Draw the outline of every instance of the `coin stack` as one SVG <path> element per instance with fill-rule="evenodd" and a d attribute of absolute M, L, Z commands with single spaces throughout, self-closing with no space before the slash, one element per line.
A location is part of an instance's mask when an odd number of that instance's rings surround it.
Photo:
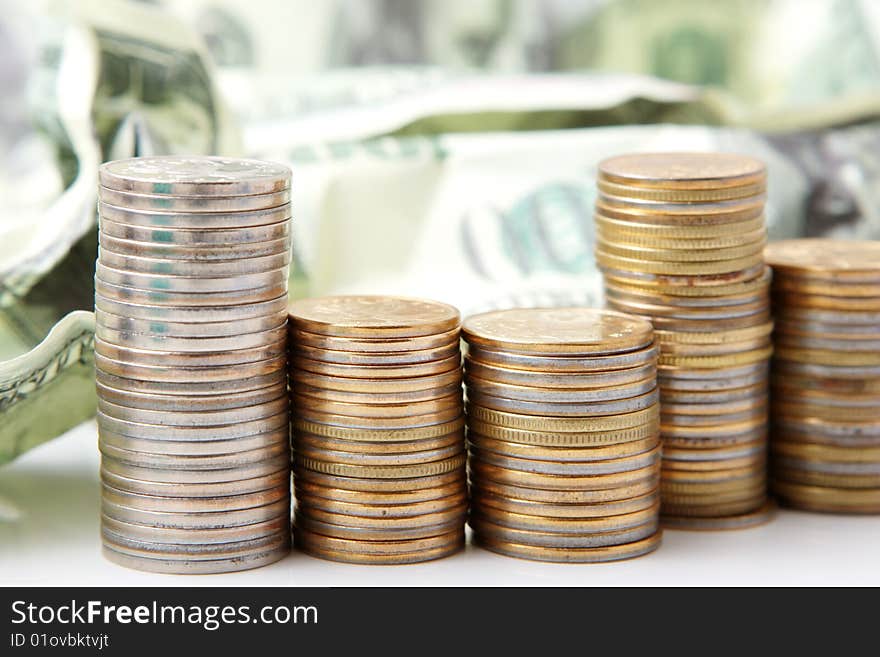
<path fill-rule="evenodd" d="M 600 562 L 640 556 L 656 549 L 662 537 L 658 528 L 660 457 L 658 395 L 656 384 L 657 351 L 649 322 L 617 312 L 582 308 L 500 310 L 467 318 L 462 330 L 468 348 L 464 366 L 467 397 L 467 432 L 470 460 L 471 509 L 470 521 L 476 543 L 501 554 L 535 560 L 563 562 Z"/>
<path fill-rule="evenodd" d="M 296 503 L 294 536 L 297 546 L 313 556 L 352 563 L 389 564 L 421 562 L 450 555 L 463 547 L 467 499 L 459 337 L 461 315 L 454 307 L 438 302 L 387 296 L 337 296 L 296 301 L 290 305 L 291 397 L 293 409 L 294 483 Z"/>
<path fill-rule="evenodd" d="M 661 435 L 663 442 L 662 515 L 665 526 L 698 529 L 720 529 L 750 526 L 767 520 L 771 513 L 766 494 L 767 399 L 772 326 L 769 297 L 770 276 L 762 255 L 766 240 L 764 216 L 766 177 L 764 164 L 752 158 L 724 153 L 658 153 L 625 155 L 606 160 L 599 165 L 598 192 L 595 215 L 597 263 L 603 272 L 607 307 L 651 319 L 660 348 L 658 375 L 661 398 Z"/>
<path fill-rule="evenodd" d="M 880 242 L 822 239 L 801 239 L 770 243 L 766 250 L 767 262 L 774 270 L 773 297 L 776 321 L 772 387 L 771 467 L 773 492 L 786 504 L 809 510 L 852 513 L 880 513 Z"/>
<path fill-rule="evenodd" d="M 290 550 L 289 426 L 286 381 L 287 283 L 290 254 L 289 169 L 260 161 L 205 157 L 150 157 L 111 162 L 100 167 L 99 208 L 100 246 L 95 279 L 96 339 L 99 445 L 102 456 L 102 535 L 106 558 L 135 569 L 172 573 L 213 573 L 247 569 L 276 561 Z"/>

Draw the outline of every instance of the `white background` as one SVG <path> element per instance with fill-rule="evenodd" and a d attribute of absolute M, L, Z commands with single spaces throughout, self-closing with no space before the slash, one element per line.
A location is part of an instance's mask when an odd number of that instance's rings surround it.
<path fill-rule="evenodd" d="M 880 585 L 880 517 L 852 517 L 780 511 L 774 521 L 762 527 L 731 532 L 688 532 L 667 530 L 659 552 L 629 561 L 606 564 L 572 565 L 534 563 L 493 554 L 469 545 L 463 554 L 427 564 L 396 566 L 356 566 L 323 561 L 296 552 L 275 565 L 241 573 L 201 576 L 155 575 L 128 570 L 105 561 L 100 554 L 98 459 L 95 423 L 88 422 L 59 438 L 41 446 L 0 470 L 0 585 L 105 585 L 114 586 L 309 585 L 314 586 L 503 585 Z"/>

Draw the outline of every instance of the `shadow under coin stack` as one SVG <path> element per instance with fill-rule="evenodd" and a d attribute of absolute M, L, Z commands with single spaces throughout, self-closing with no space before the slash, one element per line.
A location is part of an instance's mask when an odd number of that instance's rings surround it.
<path fill-rule="evenodd" d="M 294 483 L 296 503 L 294 536 L 297 546 L 313 556 L 352 563 L 389 564 L 421 562 L 447 556 L 463 548 L 467 502 L 460 346 L 460 314 L 454 307 L 436 302 L 388 296 L 343 296 L 300 300 L 290 304 L 291 355 L 291 395 L 293 410 Z"/>
<path fill-rule="evenodd" d="M 136 569 L 173 573 L 212 573 L 246 569 L 276 561 L 290 551 L 289 422 L 286 383 L 287 282 L 290 254 L 290 172 L 286 167 L 258 161 L 202 157 L 150 157 L 112 162 L 101 166 L 99 191 L 100 245 L 96 276 L 96 365 L 99 441 L 102 458 L 102 533 L 105 555 L 112 561 Z"/>
<path fill-rule="evenodd" d="M 477 544 L 501 554 L 535 560 L 563 562 L 601 562 L 640 556 L 657 548 L 662 537 L 658 528 L 660 456 L 656 354 L 650 322 L 616 312 L 581 308 L 500 310 L 469 317 L 461 329 L 468 348 L 464 366 L 467 397 L 467 431 L 470 459 L 471 512 L 469 521 Z"/>
<path fill-rule="evenodd" d="M 769 296 L 770 276 L 762 255 L 766 240 L 764 216 L 766 177 L 764 164 L 752 158 L 724 153 L 660 153 L 624 155 L 600 163 L 595 217 L 597 263 L 603 272 L 607 307 L 652 319 L 660 349 L 658 376 L 661 398 L 661 434 L 663 442 L 662 517 L 666 527 L 697 529 L 731 529 L 759 524 L 769 519 L 772 510 L 766 495 L 768 377 L 772 327 Z"/>
<path fill-rule="evenodd" d="M 850 513 L 880 513 L 880 242 L 821 239 L 800 239 L 771 243 L 766 250 L 767 261 L 774 271 L 773 291 L 776 320 L 772 386 L 771 467 L 773 492 L 789 506 L 818 511 Z"/>

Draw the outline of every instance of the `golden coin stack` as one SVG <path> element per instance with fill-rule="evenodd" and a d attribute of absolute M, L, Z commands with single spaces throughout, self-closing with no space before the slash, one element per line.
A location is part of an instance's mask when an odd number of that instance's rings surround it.
<path fill-rule="evenodd" d="M 337 296 L 296 301 L 290 305 L 291 397 L 294 414 L 293 429 L 295 510 L 294 533 L 296 545 L 311 555 L 332 560 L 356 563 L 391 564 L 421 562 L 449 555 L 463 548 L 467 501 L 460 347 L 460 314 L 454 307 L 438 302 L 387 296 Z"/>
<path fill-rule="evenodd" d="M 661 434 L 663 442 L 662 515 L 665 526 L 698 529 L 738 528 L 764 522 L 771 512 L 766 495 L 766 458 L 768 379 L 772 326 L 769 297 L 770 276 L 762 255 L 766 240 L 764 214 L 766 177 L 764 165 L 753 158 L 723 153 L 660 153 L 624 155 L 600 163 L 595 214 L 597 263 L 603 272 L 607 307 L 651 319 L 660 348 L 658 375 L 661 399 Z"/>
<path fill-rule="evenodd" d="M 771 452 L 772 489 L 783 502 L 796 507 L 818 511 L 856 513 L 880 513 L 880 242 L 821 239 L 801 239 L 770 243 L 765 251 L 768 263 L 773 269 L 773 297 L 776 320 L 775 337 L 776 350 L 772 369 Z"/>
<path fill-rule="evenodd" d="M 660 456 L 656 354 L 650 323 L 618 312 L 580 308 L 499 310 L 467 318 L 461 331 L 468 347 L 464 374 L 467 394 L 467 431 L 470 460 L 471 508 L 470 521 L 476 543 L 501 554 L 529 559 L 562 562 L 600 562 L 640 556 L 658 548 L 661 536 L 658 528 Z"/>
<path fill-rule="evenodd" d="M 154 157 L 115 161 L 101 166 L 99 194 L 100 244 L 95 281 L 97 382 L 99 445 L 102 456 L 102 536 L 106 558 L 135 569 L 173 573 L 209 573 L 241 570 L 273 562 L 288 553 L 290 544 L 289 425 L 286 380 L 287 277 L 290 254 L 290 171 L 284 166 L 250 160 L 200 157 Z"/>

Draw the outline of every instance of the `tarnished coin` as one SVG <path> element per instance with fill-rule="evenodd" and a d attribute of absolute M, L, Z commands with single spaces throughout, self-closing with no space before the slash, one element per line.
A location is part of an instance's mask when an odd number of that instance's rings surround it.
<path fill-rule="evenodd" d="M 480 459 L 472 458 L 469 464 L 471 481 L 481 482 L 491 480 L 501 484 L 552 491 L 585 491 L 606 490 L 629 486 L 654 477 L 659 470 L 659 462 L 636 470 L 590 475 L 558 475 L 517 470 L 486 462 Z"/>
<path fill-rule="evenodd" d="M 367 565 L 395 565 L 426 562 L 450 556 L 464 549 L 464 534 L 461 530 L 455 534 L 457 538 L 448 540 L 445 545 L 437 547 L 423 547 L 421 543 L 412 552 L 396 552 L 389 554 L 378 553 L 367 550 L 361 551 L 354 551 L 350 549 L 334 549 L 311 542 L 307 539 L 302 538 L 302 532 L 295 533 L 296 545 L 307 554 L 315 557 L 338 562 Z M 380 541 L 375 544 L 379 549 L 390 541 Z"/>
<path fill-rule="evenodd" d="M 224 457 L 232 454 L 271 449 L 278 454 L 282 453 L 282 447 L 289 445 L 288 432 L 284 429 L 227 440 L 202 440 L 176 441 L 164 439 L 157 440 L 131 437 L 102 428 L 99 432 L 99 445 L 122 451 L 126 454 L 130 452 L 143 452 L 147 461 L 153 455 L 179 456 L 182 463 L 186 462 L 185 457 Z M 120 460 L 138 458 L 130 455 L 128 457 L 120 456 Z"/>
<path fill-rule="evenodd" d="M 306 482 L 327 487 L 358 492 L 375 493 L 395 493 L 419 491 L 423 491 L 453 484 L 459 484 L 465 480 L 465 472 L 463 468 L 456 468 L 441 474 L 425 476 L 416 476 L 390 479 L 378 479 L 355 476 L 339 475 L 320 472 L 303 467 L 299 468 L 294 464 L 294 480 L 297 485 Z"/>
<path fill-rule="evenodd" d="M 310 447 L 314 449 L 339 451 L 347 454 L 347 458 L 357 455 L 365 454 L 382 455 L 394 455 L 421 452 L 428 450 L 442 449 L 456 445 L 464 446 L 464 431 L 459 431 L 442 436 L 418 440 L 391 441 L 387 440 L 378 441 L 374 440 L 365 441 L 340 439 L 294 430 L 294 438 L 298 447 Z"/>
<path fill-rule="evenodd" d="M 357 296 L 338 296 L 297 300 L 290 304 L 290 317 L 292 326 L 299 330 L 331 336 L 355 338 L 393 338 L 425 336 L 452 331 L 460 324 L 460 314 L 454 307 L 438 302 L 402 297 L 361 295 Z"/>
<path fill-rule="evenodd" d="M 109 265 L 113 259 L 120 263 L 124 257 L 148 258 L 149 262 L 138 261 L 138 269 L 149 266 L 149 271 L 162 271 L 162 266 L 172 270 L 179 270 L 183 267 L 171 267 L 157 262 L 166 263 L 176 261 L 184 261 L 198 263 L 215 262 L 226 262 L 225 271 L 230 271 L 230 245 L 208 246 L 179 246 L 120 239 L 101 233 L 99 244 L 103 261 Z M 270 241 L 245 243 L 235 246 L 234 255 L 242 259 L 256 259 L 281 256 L 288 253 L 291 247 L 289 237 Z"/>
<path fill-rule="evenodd" d="M 295 481 L 295 490 L 315 498 L 322 498 L 344 502 L 371 505 L 394 505 L 424 502 L 448 497 L 454 495 L 467 495 L 467 484 L 464 477 L 457 477 L 455 481 L 446 484 L 417 489 L 387 492 L 352 490 L 330 487 L 299 479 Z"/>
<path fill-rule="evenodd" d="M 772 484 L 773 491 L 782 501 L 786 505 L 809 510 L 834 513 L 865 513 L 874 514 L 880 512 L 880 489 L 847 489 L 828 487 L 814 486 L 775 480 Z"/>
<path fill-rule="evenodd" d="M 654 447 L 641 453 L 621 457 L 587 461 L 553 461 L 544 459 L 540 460 L 523 457 L 508 456 L 495 451 L 489 451 L 472 445 L 470 451 L 471 460 L 507 469 L 532 473 L 555 475 L 566 477 L 596 476 L 606 474 L 619 474 L 644 469 L 660 462 L 660 450 L 656 442 Z"/>
<path fill-rule="evenodd" d="M 360 466 L 406 466 L 427 464 L 453 457 L 464 452 L 465 446 L 463 439 L 456 441 L 448 445 L 415 451 L 383 453 L 375 452 L 354 452 L 324 448 L 296 439 L 295 444 L 295 456 L 307 459 L 322 461 L 326 463 L 345 464 Z"/>
<path fill-rule="evenodd" d="M 288 499 L 289 493 L 286 487 L 275 487 L 251 493 L 216 497 L 205 497 L 187 498 L 160 496 L 128 492 L 110 487 L 105 482 L 102 486 L 102 499 L 121 506 L 148 511 L 198 513 L 234 511 L 267 505 L 283 499 Z"/>
<path fill-rule="evenodd" d="M 469 317 L 462 326 L 462 337 L 469 344 L 492 350 L 505 350 L 520 354 L 532 354 L 541 356 L 566 355 L 599 355 L 614 354 L 645 348 L 653 342 L 653 332 L 649 322 L 611 311 L 582 308 L 545 308 L 541 309 L 515 309 L 491 312 Z"/>
<path fill-rule="evenodd" d="M 102 500 L 101 509 L 106 516 L 125 522 L 137 524 L 146 524 L 157 527 L 204 529 L 230 527 L 260 523 L 274 519 L 289 507 L 289 499 L 285 497 L 279 501 L 257 507 L 225 511 L 197 512 L 165 512 L 141 510 L 113 503 L 107 500 Z"/>
<path fill-rule="evenodd" d="M 349 554 L 352 560 L 363 557 L 366 563 L 378 563 L 369 557 L 385 557 L 390 559 L 396 556 L 402 556 L 408 562 L 411 556 L 416 557 L 420 554 L 432 554 L 438 550 L 456 551 L 464 547 L 464 533 L 462 529 L 431 537 L 416 539 L 377 541 L 358 541 L 329 537 L 303 529 L 297 529 L 295 536 L 297 546 L 308 552 L 313 548 L 319 551 L 315 556 L 328 555 L 332 559 L 337 553 Z"/>
<path fill-rule="evenodd" d="M 649 286 L 658 290 L 672 290 L 676 288 L 692 290 L 696 296 L 697 289 L 702 287 L 707 294 L 717 294 L 716 286 L 729 286 L 749 282 L 762 276 L 767 269 L 762 262 L 744 269 L 718 273 L 683 273 L 671 274 L 647 272 L 630 268 L 627 263 L 619 262 L 615 266 L 607 265 L 599 261 L 598 265 L 604 276 L 620 284 L 628 285 Z"/>
<path fill-rule="evenodd" d="M 294 532 L 304 529 L 324 536 L 356 541 L 377 541 L 420 539 L 443 535 L 455 531 L 464 531 L 464 517 L 455 516 L 452 520 L 440 524 L 416 526 L 410 528 L 396 527 L 381 527 L 377 528 L 359 527 L 354 527 L 319 521 L 297 513 L 294 518 Z"/>
<path fill-rule="evenodd" d="M 384 503 L 372 504 L 361 502 L 341 501 L 319 496 L 313 496 L 298 488 L 297 507 L 298 513 L 319 519 L 337 519 L 341 516 L 351 516 L 352 526 L 382 526 L 372 521 L 380 520 L 404 520 L 416 517 L 424 517 L 431 514 L 445 514 L 453 510 L 453 517 L 457 517 L 467 503 L 467 493 L 462 490 L 451 495 L 424 501 L 393 504 Z M 434 517 L 439 521 L 445 521 L 446 516 L 438 515 Z M 339 520 L 343 524 L 349 524 L 349 519 Z M 398 526 L 405 526 L 403 522 Z"/>
<path fill-rule="evenodd" d="M 190 455 L 138 452 L 113 446 L 99 438 L 99 450 L 102 455 L 120 462 L 139 467 L 174 470 L 178 469 L 190 472 L 223 470 L 256 464 L 289 454 L 289 443 L 285 440 L 279 440 L 270 445 L 245 451 L 231 451 L 230 453 Z"/>

